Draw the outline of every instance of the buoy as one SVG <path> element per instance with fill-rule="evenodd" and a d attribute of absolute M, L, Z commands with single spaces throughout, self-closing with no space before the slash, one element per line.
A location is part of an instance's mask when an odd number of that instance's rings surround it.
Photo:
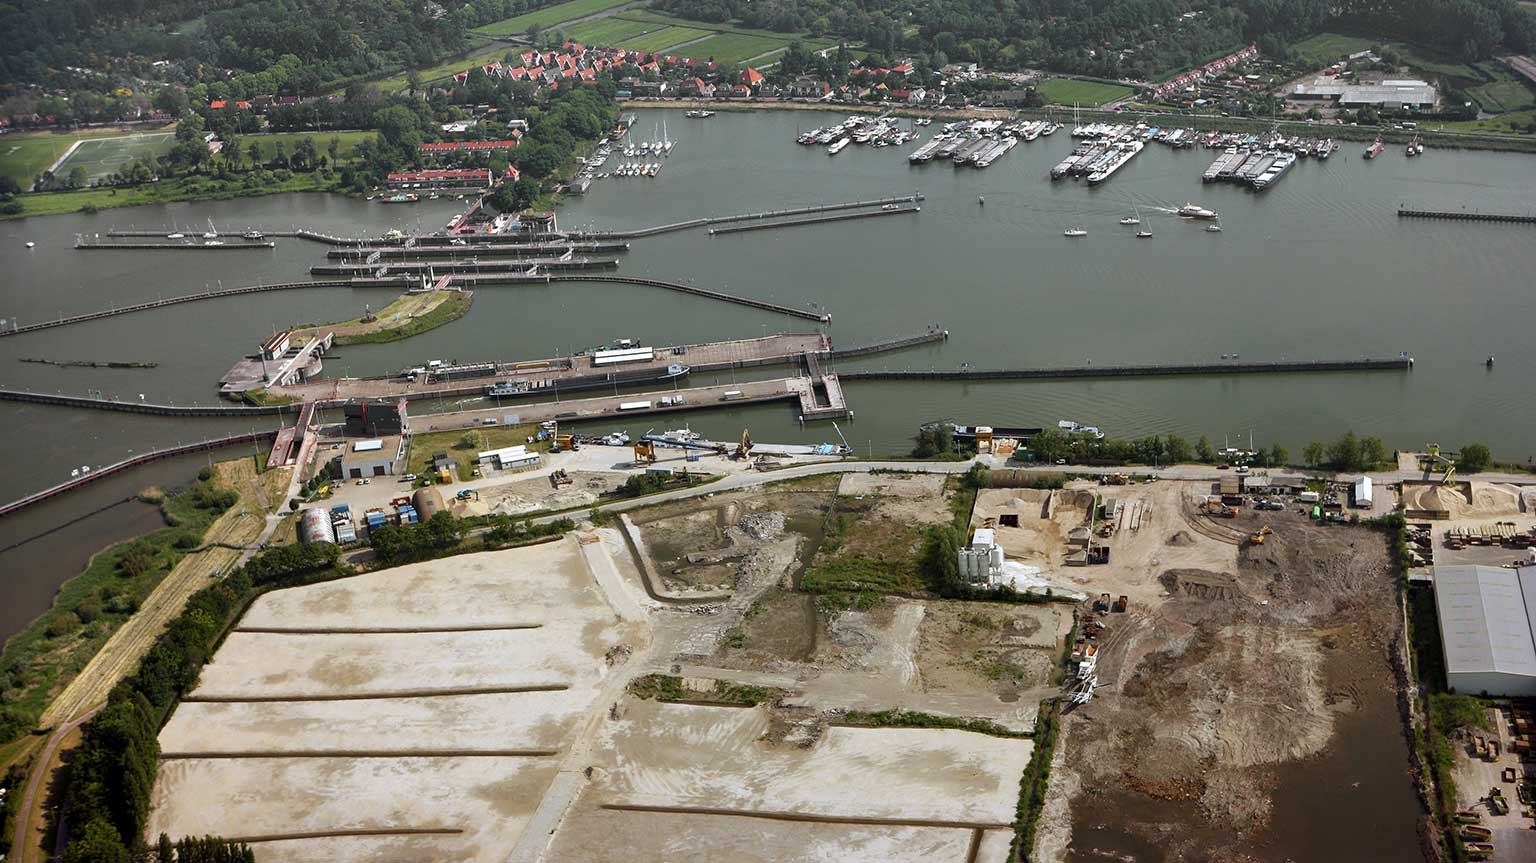
<path fill-rule="evenodd" d="M 978 196 L 978 204 L 980 205 L 984 205 L 985 201 L 983 196 Z"/>
<path fill-rule="evenodd" d="M 1494 357 L 1490 355 L 1486 361 L 1486 367 L 1491 368 L 1494 364 Z"/>

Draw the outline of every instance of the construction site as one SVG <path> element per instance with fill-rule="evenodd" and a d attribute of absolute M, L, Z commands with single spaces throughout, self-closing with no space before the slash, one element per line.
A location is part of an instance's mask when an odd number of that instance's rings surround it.
<path fill-rule="evenodd" d="M 1226 503 L 1210 481 L 1135 482 L 1117 475 L 1041 490 L 1002 470 L 972 497 L 955 473 L 868 472 L 812 463 L 777 481 L 723 456 L 703 461 L 739 465 L 714 490 L 638 507 L 544 545 L 415 564 L 263 596 L 237 626 L 161 735 L 162 761 L 151 828 L 176 835 L 216 833 L 253 842 L 260 860 L 375 859 L 504 860 L 670 859 L 1004 860 L 1019 825 L 1015 813 L 1042 705 L 1056 701 L 1064 712 L 1033 859 L 1405 859 L 1418 852 L 1412 780 L 1397 707 L 1402 628 L 1384 533 L 1313 518 L 1306 503 L 1256 510 L 1248 492 Z M 960 517 L 973 543 L 992 537 L 1015 584 L 1051 592 L 1030 603 L 937 600 L 925 587 L 919 563 L 924 531 Z M 545 476 L 526 476 L 456 505 L 508 513 L 562 489 Z M 613 474 L 596 463 L 568 470 L 575 488 Z M 1361 833 L 1342 810 L 1396 831 Z"/>

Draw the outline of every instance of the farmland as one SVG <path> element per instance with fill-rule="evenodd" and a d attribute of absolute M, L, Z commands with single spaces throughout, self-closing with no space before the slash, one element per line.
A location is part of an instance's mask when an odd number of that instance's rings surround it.
<path fill-rule="evenodd" d="M 565 30 L 566 34 L 570 39 L 584 44 L 603 46 L 616 46 L 625 40 L 663 29 L 666 25 L 651 22 L 627 20 L 615 17 L 608 17 L 578 24 Z"/>
<path fill-rule="evenodd" d="M 1379 44 L 1380 40 L 1334 33 L 1319 33 L 1294 44 L 1292 50 L 1298 63 L 1312 67 L 1319 67 L 1327 65 L 1358 52 L 1370 49 Z"/>
<path fill-rule="evenodd" d="M 658 52 L 684 43 L 712 36 L 711 31 L 680 27 L 665 27 L 663 29 L 626 40 L 617 46 L 628 49 L 645 52 Z M 688 51 L 693 52 L 693 46 L 689 46 Z"/>
<path fill-rule="evenodd" d="M 1096 106 L 1127 97 L 1135 93 L 1130 87 L 1072 79 L 1053 78 L 1043 81 L 1037 88 L 1038 92 L 1047 102 L 1066 105 L 1079 104 L 1086 106 Z"/>
<path fill-rule="evenodd" d="M 546 28 L 565 22 L 595 14 L 624 4 L 632 0 L 572 0 L 568 2 L 542 8 L 533 12 L 496 22 L 478 28 L 473 32 L 492 37 L 504 37 L 522 34 L 535 27 Z"/>

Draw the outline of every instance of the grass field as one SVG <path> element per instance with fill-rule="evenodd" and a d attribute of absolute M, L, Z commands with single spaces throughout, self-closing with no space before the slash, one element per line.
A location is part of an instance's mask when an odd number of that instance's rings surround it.
<path fill-rule="evenodd" d="M 1524 110 L 1502 114 L 1498 116 L 1476 120 L 1447 122 L 1443 124 L 1444 131 L 1474 133 L 1482 132 L 1506 134 L 1529 134 L 1536 130 L 1536 110 Z M 1437 123 L 1427 128 L 1440 129 L 1442 124 Z"/>
<path fill-rule="evenodd" d="M 247 174 L 237 179 L 194 178 L 169 180 L 128 188 L 108 188 L 23 194 L 15 199 L 23 204 L 23 212 L 14 216 L 0 215 L 0 219 L 53 215 L 77 212 L 88 207 L 103 209 L 178 201 L 220 200 L 290 192 L 317 191 L 332 191 L 335 187 L 334 173 L 331 180 L 322 179 L 318 173 L 294 173 L 288 181 L 259 184 Z"/>
<path fill-rule="evenodd" d="M 685 27 L 666 27 L 662 29 L 623 41 L 617 47 L 644 52 L 658 52 L 681 43 L 704 38 L 713 35 L 711 31 L 694 29 Z M 696 53 L 693 46 L 689 46 L 684 52 L 692 56 L 701 56 Z"/>
<path fill-rule="evenodd" d="M 545 7 L 532 12 L 476 28 L 473 32 L 493 37 L 505 37 L 524 33 L 536 26 L 546 29 L 558 24 L 597 13 L 623 4 L 631 0 L 572 0 L 568 2 Z"/>
<path fill-rule="evenodd" d="M 462 56 L 419 71 L 420 78 L 423 83 L 429 83 L 447 78 L 464 70 L 491 62 L 503 60 L 508 54 L 513 52 L 516 46 L 492 42 L 485 47 L 466 56 Z M 407 74 L 403 72 L 377 82 L 377 86 L 387 94 L 407 87 Z"/>
<path fill-rule="evenodd" d="M 1469 89 L 1468 94 L 1477 101 L 1484 111 L 1490 113 L 1502 113 L 1525 110 L 1536 106 L 1536 95 L 1531 88 L 1517 80 L 1498 80 Z"/>
<path fill-rule="evenodd" d="M 1359 51 L 1367 50 L 1381 44 L 1381 40 L 1333 33 L 1319 33 L 1292 45 L 1292 49 L 1298 61 L 1312 67 L 1321 67 L 1329 65 Z"/>
<path fill-rule="evenodd" d="M 633 21 L 615 17 L 610 17 L 581 23 L 565 30 L 568 38 L 586 45 L 603 46 L 616 46 L 619 42 L 662 29 L 665 25 L 651 22 Z"/>
<path fill-rule="evenodd" d="M 689 46 L 684 50 L 695 57 L 713 58 L 717 63 L 728 66 L 740 64 L 750 59 L 770 52 L 781 51 L 787 47 L 789 41 L 734 33 L 723 33 L 714 35 L 703 41 Z"/>
<path fill-rule="evenodd" d="M 792 42 L 799 40 L 809 50 L 818 50 L 834 46 L 836 42 L 804 36 L 684 19 L 646 9 L 623 10 L 608 21 L 667 28 L 674 31 L 694 31 L 694 35 L 663 45 L 637 45 L 634 38 L 617 46 L 645 51 L 659 51 L 689 39 L 708 38 L 672 52 L 699 60 L 712 58 L 723 66 L 739 65 L 752 58 L 767 54 L 780 52 Z M 771 57 L 764 57 L 764 65 L 773 62 Z M 606 44 L 600 41 L 589 40 L 593 44 Z M 651 34 L 660 37 L 664 30 Z"/>
<path fill-rule="evenodd" d="M 1052 78 L 1044 81 L 1038 85 L 1037 90 L 1047 102 L 1065 105 L 1080 104 L 1086 106 L 1096 106 L 1132 95 L 1135 91 L 1128 87 L 1071 79 Z"/>
<path fill-rule="evenodd" d="M 423 476 L 428 475 L 431 457 L 435 452 L 445 452 L 458 461 L 458 479 L 463 482 L 472 479 L 478 452 L 525 444 L 528 437 L 536 435 L 538 428 L 535 424 L 496 426 L 475 429 L 428 433 L 411 435 L 407 472 Z M 546 451 L 549 447 L 544 442 L 528 445 L 530 451 Z M 472 435 L 475 444 L 464 446 L 466 435 Z"/>
<path fill-rule="evenodd" d="M 168 152 L 175 143 L 174 133 L 165 132 L 113 137 L 85 139 L 56 171 L 55 176 L 68 177 L 76 167 L 84 168 L 88 180 L 96 180 L 110 175 L 142 160 L 151 162 Z"/>
<path fill-rule="evenodd" d="M 332 138 L 339 139 L 338 160 L 345 161 L 351 159 L 360 141 L 373 139 L 377 133 L 368 131 L 328 132 L 321 131 L 312 133 L 291 133 L 257 134 L 237 136 L 237 142 L 243 157 L 251 143 L 256 143 L 261 151 L 263 161 L 271 160 L 276 147 L 280 142 L 288 155 L 292 155 L 297 145 L 306 137 L 311 138 L 318 152 L 329 157 L 328 147 Z"/>

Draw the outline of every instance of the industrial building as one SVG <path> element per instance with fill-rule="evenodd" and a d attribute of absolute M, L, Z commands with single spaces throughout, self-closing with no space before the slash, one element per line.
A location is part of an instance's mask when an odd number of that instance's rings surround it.
<path fill-rule="evenodd" d="M 529 452 L 524 444 L 500 449 L 481 452 L 478 455 L 478 462 L 482 468 L 501 469 L 525 469 L 538 465 L 540 455 L 536 452 Z"/>
<path fill-rule="evenodd" d="M 1353 506 L 1368 509 L 1373 507 L 1373 496 L 1372 481 L 1369 476 L 1363 476 L 1354 484 L 1353 495 Z"/>
<path fill-rule="evenodd" d="M 1373 107 L 1390 110 L 1425 110 L 1434 108 L 1438 97 L 1434 86 L 1425 81 L 1414 79 L 1388 79 L 1373 83 L 1348 84 L 1329 77 L 1325 77 L 1296 85 L 1289 96 L 1292 100 L 1333 102 L 1344 108 Z"/>
<path fill-rule="evenodd" d="M 1448 686 L 1457 693 L 1536 698 L 1536 566 L 1525 566 L 1517 570 L 1486 566 L 1461 565 L 1434 567 L 1434 590 L 1445 660 Z"/>
<path fill-rule="evenodd" d="M 362 399 L 347 403 L 343 408 L 346 437 L 373 437 L 396 436 L 407 434 L 409 429 L 406 399 Z"/>
<path fill-rule="evenodd" d="M 342 477 L 348 479 L 369 478 L 394 474 L 404 452 L 404 437 L 392 435 L 387 437 L 351 441 L 340 458 Z"/>

